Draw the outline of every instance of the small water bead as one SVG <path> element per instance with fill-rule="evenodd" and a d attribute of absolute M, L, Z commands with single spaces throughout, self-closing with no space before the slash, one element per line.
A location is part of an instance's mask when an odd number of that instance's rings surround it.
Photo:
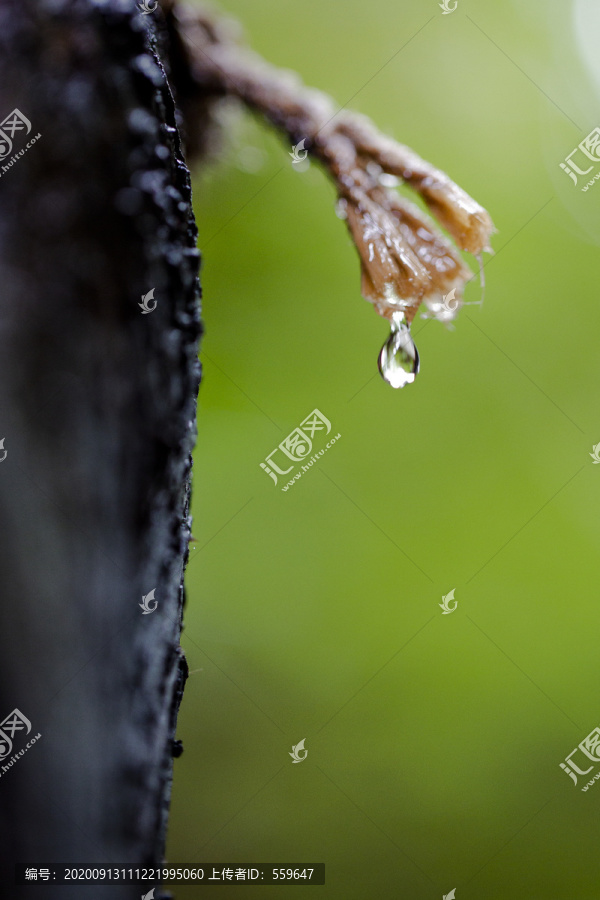
<path fill-rule="evenodd" d="M 335 208 L 335 212 L 338 218 L 343 220 L 347 220 L 347 200 L 341 197 L 337 202 Z"/>
<path fill-rule="evenodd" d="M 419 356 L 403 311 L 393 313 L 392 320 L 391 333 L 381 350 L 378 361 L 379 370 L 384 380 L 394 388 L 401 388 L 414 381 L 419 371 Z"/>

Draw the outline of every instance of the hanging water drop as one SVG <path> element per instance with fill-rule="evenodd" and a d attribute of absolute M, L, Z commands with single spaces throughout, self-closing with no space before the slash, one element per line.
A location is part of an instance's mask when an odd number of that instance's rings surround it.
<path fill-rule="evenodd" d="M 395 388 L 401 388 L 414 381 L 419 370 L 419 356 L 403 311 L 397 311 L 392 316 L 391 334 L 381 349 L 378 362 L 380 372 L 385 381 Z"/>

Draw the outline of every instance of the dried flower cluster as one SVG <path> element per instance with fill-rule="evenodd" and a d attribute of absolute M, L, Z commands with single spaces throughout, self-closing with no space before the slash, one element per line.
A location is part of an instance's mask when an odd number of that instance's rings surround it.
<path fill-rule="evenodd" d="M 403 182 L 419 194 L 438 223 L 449 232 L 459 249 L 477 255 L 488 249 L 493 227 L 489 214 L 445 174 L 417 156 L 413 151 L 378 132 L 368 118 L 336 108 L 328 95 L 304 87 L 296 74 L 273 67 L 240 43 L 237 30 L 227 21 L 213 19 L 213 15 L 168 1 L 166 10 L 173 40 L 179 43 L 178 52 L 186 59 L 187 77 L 184 87 L 187 99 L 193 96 L 193 85 L 202 97 L 236 96 L 287 134 L 293 145 L 300 143 L 329 172 L 339 194 L 338 214 L 346 220 L 360 257 L 362 294 L 397 331 L 401 322 L 407 329 L 421 304 L 444 322 L 453 317 L 461 306 L 463 287 L 472 274 L 455 247 L 420 209 L 399 195 L 393 187 Z M 449 307 L 443 300 L 450 293 L 453 301 Z"/>

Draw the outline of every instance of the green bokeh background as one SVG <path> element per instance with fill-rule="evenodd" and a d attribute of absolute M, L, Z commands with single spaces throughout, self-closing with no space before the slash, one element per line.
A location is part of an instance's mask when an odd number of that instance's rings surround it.
<path fill-rule="evenodd" d="M 220 161 L 197 173 L 194 188 L 203 262 L 204 367 L 194 478 L 194 521 L 183 644 L 191 670 L 179 721 L 185 753 L 176 761 L 168 863 L 326 862 L 327 883 L 305 891 L 336 900 L 375 897 L 438 900 L 455 887 L 457 900 L 596 900 L 600 896 L 599 785 L 582 794 L 558 765 L 599 723 L 597 541 L 600 472 L 588 455 L 600 438 L 598 412 L 600 305 L 597 299 L 600 185 L 582 194 L 558 164 L 600 121 L 597 92 L 577 48 L 571 3 L 459 1 L 457 12 L 443 16 L 436 2 L 284 0 L 228 0 L 227 11 L 239 18 L 254 49 L 373 119 L 379 127 L 446 171 L 490 211 L 498 230 L 486 268 L 486 304 L 463 308 L 454 330 L 418 318 L 414 330 L 423 368 L 414 386 L 395 392 L 377 375 L 376 361 L 387 327 L 360 295 L 358 259 L 343 223 L 334 215 L 334 191 L 318 167 L 296 171 L 282 139 L 248 114 L 232 117 L 232 138 Z M 286 494 L 274 485 L 258 464 L 316 407 L 328 417 L 341 438 Z M 176 898 L 281 897 L 292 887 L 176 887 Z M 437 604 L 453 588 L 459 608 L 445 617 Z M 307 759 L 295 766 L 287 753 L 306 738 Z M 472 281 L 466 300 L 479 300 L 479 286 Z"/>

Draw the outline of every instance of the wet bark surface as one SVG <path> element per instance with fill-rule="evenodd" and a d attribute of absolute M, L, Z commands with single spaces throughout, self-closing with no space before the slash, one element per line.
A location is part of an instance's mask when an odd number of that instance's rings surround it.
<path fill-rule="evenodd" d="M 0 163 L 0 441 L 0 563 L 2 571 L 0 682 L 0 721 L 16 709 L 31 723 L 0 744 L 0 845 L 4 888 L 13 896 L 33 896 L 34 888 L 8 888 L 12 864 L 82 863 L 143 865 L 161 863 L 171 780 L 176 714 L 187 669 L 179 645 L 184 594 L 183 573 L 188 547 L 190 474 L 199 378 L 199 265 L 189 174 L 182 153 L 174 104 L 157 48 L 160 17 L 142 16 L 133 4 L 115 0 L 4 0 L 0 13 L 0 120 L 17 110 L 26 121 L 22 128 L 5 123 Z M 139 897 L 139 888 L 79 887 L 77 897 Z M 155 309 L 145 314 L 137 304 L 154 288 Z M 157 606 L 146 615 L 139 605 L 152 590 Z M 49 899 L 63 896 L 67 887 L 37 888 Z"/>

